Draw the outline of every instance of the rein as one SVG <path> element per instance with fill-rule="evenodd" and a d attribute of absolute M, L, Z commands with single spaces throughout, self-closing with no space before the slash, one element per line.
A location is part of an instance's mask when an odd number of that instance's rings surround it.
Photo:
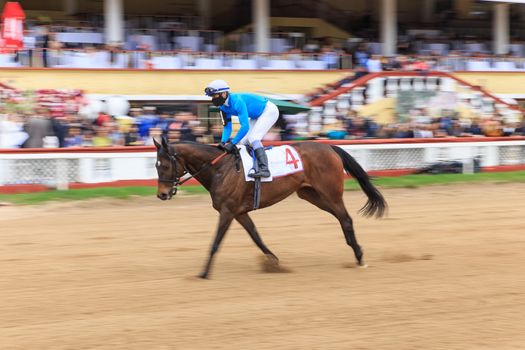
<path fill-rule="evenodd" d="M 187 174 L 191 175 L 185 179 L 181 181 L 180 180 L 181 177 L 176 177 L 177 171 L 177 154 L 171 155 L 170 153 L 169 156 L 170 161 L 174 166 L 174 174 L 173 179 L 163 179 L 159 178 L 158 180 L 159 182 L 172 183 L 171 196 L 177 194 L 178 186 L 180 186 L 192 178 L 193 178 L 203 171 L 209 168 L 214 165 L 226 155 L 229 154 L 225 152 L 208 162 L 192 175 L 184 165 L 184 172 L 182 176 Z"/>

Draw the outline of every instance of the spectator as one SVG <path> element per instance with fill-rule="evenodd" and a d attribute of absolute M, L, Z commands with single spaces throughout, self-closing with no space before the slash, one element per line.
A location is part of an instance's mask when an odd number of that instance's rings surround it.
<path fill-rule="evenodd" d="M 100 127 L 111 121 L 111 116 L 101 111 L 96 118 L 94 123 L 95 125 Z"/>
<path fill-rule="evenodd" d="M 442 126 L 446 125 L 440 121 L 442 120 L 439 118 L 433 119 L 431 127 L 431 128 L 434 137 L 447 137 L 448 135 L 448 131 Z"/>
<path fill-rule="evenodd" d="M 521 121 L 518 125 L 515 132 L 516 132 L 517 135 L 525 136 L 525 116 L 522 116 L 522 120 Z"/>
<path fill-rule="evenodd" d="M 357 115 L 357 112 L 353 110 L 349 112 L 349 115 L 346 120 L 346 125 L 345 125 L 347 133 L 350 138 L 363 138 L 366 136 L 367 132 L 364 118 Z"/>
<path fill-rule="evenodd" d="M 374 138 L 376 137 L 379 126 L 373 119 L 369 118 L 365 118 L 364 126 L 365 132 L 365 137 L 370 138 Z"/>
<path fill-rule="evenodd" d="M 133 123 L 125 134 L 124 137 L 124 142 L 125 146 L 135 146 L 144 145 L 144 143 L 140 136 L 139 132 L 138 131 L 138 125 L 135 123 Z"/>
<path fill-rule="evenodd" d="M 372 55 L 372 57 L 368 60 L 367 61 L 366 66 L 369 73 L 372 73 L 379 72 L 383 71 L 382 66 L 381 59 L 379 55 Z"/>
<path fill-rule="evenodd" d="M 29 119 L 26 125 L 26 131 L 29 137 L 24 144 L 23 147 L 28 148 L 42 148 L 44 145 L 44 137 L 49 136 L 54 136 L 53 132 L 51 122 L 48 117 L 48 111 L 42 108 L 38 108 L 35 114 L 29 117 Z"/>
<path fill-rule="evenodd" d="M 519 127 L 519 124 L 517 123 L 509 123 L 505 125 L 503 125 L 502 132 L 502 136 L 512 136 L 517 135 L 516 131 Z"/>
<path fill-rule="evenodd" d="M 167 112 L 162 112 L 159 117 L 159 122 L 158 120 L 157 127 L 159 127 L 161 129 L 163 134 L 166 135 L 168 131 L 169 126 L 174 120 L 172 116 Z"/>
<path fill-rule="evenodd" d="M 180 131 L 179 129 L 170 129 L 168 132 L 168 138 L 169 142 L 177 142 L 181 140 L 181 136 Z"/>
<path fill-rule="evenodd" d="M 339 120 L 338 122 L 331 125 L 329 130 L 326 132 L 326 136 L 330 139 L 335 140 L 340 140 L 345 139 L 347 135 L 347 131 L 345 129 L 343 120 Z"/>
<path fill-rule="evenodd" d="M 419 59 L 415 59 L 412 65 L 412 70 L 416 71 L 420 71 L 425 72 L 429 70 L 429 66 L 427 62 L 423 59 L 417 58 Z"/>
<path fill-rule="evenodd" d="M 43 66 L 46 67 L 50 67 L 49 62 L 49 50 L 50 46 L 51 38 L 49 31 L 49 27 L 44 26 L 40 28 L 41 38 L 42 57 L 43 61 Z"/>
<path fill-rule="evenodd" d="M 53 118 L 49 118 L 51 121 L 52 127 L 54 134 L 58 139 L 59 146 L 60 148 L 65 147 L 66 147 L 65 143 L 65 139 L 68 133 L 68 130 L 69 126 L 65 117 L 57 117 Z"/>
<path fill-rule="evenodd" d="M 107 126 L 101 126 L 96 129 L 96 133 L 94 137 L 93 136 L 92 145 L 95 147 L 108 147 L 113 146 L 113 144 L 112 140 L 109 136 L 109 127 Z"/>
<path fill-rule="evenodd" d="M 355 64 L 358 66 L 366 67 L 369 56 L 365 48 L 365 44 L 361 44 L 355 52 L 354 57 L 355 55 Z"/>
<path fill-rule="evenodd" d="M 222 126 L 219 124 L 213 124 L 210 129 L 212 138 L 213 138 L 213 143 L 220 143 L 222 134 Z"/>
<path fill-rule="evenodd" d="M 155 139 L 158 142 L 160 142 L 162 135 L 162 129 L 158 127 L 154 127 L 150 129 L 149 137 L 147 137 L 144 143 L 147 146 L 155 145 L 154 144 L 153 140 Z"/>
<path fill-rule="evenodd" d="M 416 124 L 413 132 L 414 134 L 414 138 L 433 138 L 434 136 L 432 129 L 432 125 L 428 124 Z"/>
<path fill-rule="evenodd" d="M 77 124 L 74 124 L 69 126 L 67 135 L 65 138 L 65 146 L 63 147 L 80 147 L 84 145 L 84 138 L 81 132 L 81 126 Z"/>
<path fill-rule="evenodd" d="M 324 46 L 321 50 L 321 60 L 326 63 L 328 69 L 335 69 L 339 68 L 339 56 L 338 54 L 331 45 L 326 45 L 328 46 Z"/>
<path fill-rule="evenodd" d="M 153 127 L 158 123 L 159 119 L 154 113 L 155 107 L 147 106 L 143 108 L 143 112 L 137 119 L 139 127 L 139 133 L 142 139 L 146 139 L 149 135 L 149 130 Z"/>
<path fill-rule="evenodd" d="M 399 123 L 401 124 L 397 124 L 397 125 L 392 136 L 394 138 L 414 138 L 414 132 L 409 126 L 409 124 L 405 123 Z"/>
<path fill-rule="evenodd" d="M 93 129 L 89 128 L 85 128 L 83 132 L 83 137 L 82 144 L 81 146 L 85 147 L 89 147 L 94 146 L 93 141 L 94 137 L 94 133 Z"/>
<path fill-rule="evenodd" d="M 181 112 L 176 115 L 175 122 L 170 125 L 170 129 L 176 129 L 179 131 L 179 135 L 180 141 L 191 141 L 196 142 L 196 137 L 192 130 L 192 126 L 195 125 L 196 117 L 190 113 L 186 112 Z"/>
<path fill-rule="evenodd" d="M 503 135 L 503 129 L 501 121 L 497 118 L 491 117 L 493 118 L 487 118 L 483 123 L 482 127 L 484 135 L 490 137 L 499 137 Z"/>
<path fill-rule="evenodd" d="M 295 67 L 299 67 L 300 66 L 299 62 L 304 59 L 303 58 L 301 50 L 294 48 L 293 48 L 289 50 L 289 51 L 286 58 L 290 61 L 293 62 Z"/>
<path fill-rule="evenodd" d="M 396 56 L 394 57 L 386 58 L 386 60 L 383 64 L 384 70 L 387 71 L 394 71 L 401 70 L 403 69 L 402 58 L 404 56 Z"/>
<path fill-rule="evenodd" d="M 22 119 L 19 115 L 15 114 L 0 114 L 0 148 L 17 148 L 21 146 L 27 139 L 28 135 L 23 129 L 23 123 Z"/>
<path fill-rule="evenodd" d="M 473 119 L 468 127 L 468 128 L 465 129 L 465 134 L 469 136 L 483 136 L 483 131 L 480 125 L 480 118 L 478 117 Z"/>
<path fill-rule="evenodd" d="M 122 132 L 120 130 L 119 125 L 112 117 L 112 120 L 104 125 L 108 128 L 108 135 L 111 139 L 112 145 L 117 146 L 124 146 L 125 144 L 124 136 Z"/>

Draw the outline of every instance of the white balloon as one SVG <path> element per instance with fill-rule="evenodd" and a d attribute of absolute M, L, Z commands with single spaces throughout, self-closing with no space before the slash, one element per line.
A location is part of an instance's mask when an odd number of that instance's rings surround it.
<path fill-rule="evenodd" d="M 91 120 L 94 120 L 97 116 L 98 114 L 93 110 L 89 104 L 88 105 L 82 106 L 79 111 L 79 114 L 82 116 Z"/>
<path fill-rule="evenodd" d="M 130 105 L 130 104 L 127 99 L 122 96 L 111 96 L 106 100 L 107 112 L 108 114 L 113 116 L 122 115 L 127 115 L 129 111 Z"/>
<path fill-rule="evenodd" d="M 87 105 L 83 106 L 80 110 L 79 113 L 89 119 L 93 120 L 97 118 L 99 113 L 105 111 L 106 109 L 105 103 L 99 100 L 93 99 L 89 99 Z"/>
<path fill-rule="evenodd" d="M 97 114 L 101 112 L 105 112 L 106 108 L 106 106 L 104 102 L 99 100 L 90 100 L 89 104 L 92 108 Z"/>

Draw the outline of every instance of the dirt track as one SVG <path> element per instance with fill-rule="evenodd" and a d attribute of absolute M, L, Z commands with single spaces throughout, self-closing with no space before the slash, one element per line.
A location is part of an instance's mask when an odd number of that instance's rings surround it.
<path fill-rule="evenodd" d="M 105 200 L 18 208 L 0 207 L 0 349 L 309 349 L 525 349 L 525 184 L 467 185 L 409 190 L 383 190 L 390 205 L 389 218 L 381 220 L 365 219 L 354 214 L 366 200 L 360 192 L 348 192 L 345 201 L 354 218 L 358 239 L 364 250 L 369 269 L 357 269 L 336 220 L 296 197 L 252 215 L 265 241 L 292 273 L 269 274 L 261 272 L 259 252 L 237 223 L 231 228 L 219 254 L 210 282 L 193 278 L 203 265 L 217 219 L 207 196 L 179 197 L 169 202 L 140 198 L 125 201 Z"/>

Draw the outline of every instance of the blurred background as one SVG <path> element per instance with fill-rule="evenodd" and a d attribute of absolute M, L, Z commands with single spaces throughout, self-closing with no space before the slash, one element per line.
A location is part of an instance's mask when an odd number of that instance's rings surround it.
<path fill-rule="evenodd" d="M 525 94 L 525 1 L 437 0 L 220 0 L 133 1 L 121 0 L 85 1 L 73 0 L 1 2 L 2 16 L 0 59 L 0 185 L 33 184 L 66 188 L 67 184 L 150 179 L 155 177 L 151 151 L 152 137 L 166 136 L 172 141 L 218 142 L 222 128 L 219 117 L 202 90 L 213 79 L 225 79 L 236 92 L 253 92 L 265 95 L 277 104 L 281 113 L 278 123 L 265 140 L 267 144 L 300 140 L 327 139 L 351 149 L 356 144 L 362 145 L 355 155 L 367 170 L 413 170 L 419 166 L 441 160 L 467 161 L 478 158 L 481 167 L 522 166 L 525 162 L 523 141 Z M 135 163 L 144 160 L 144 171 L 123 171 L 130 157 Z M 112 154 L 96 157 L 85 153 L 111 146 Z M 440 139 L 441 147 L 422 145 L 425 140 Z M 463 148 L 449 140 L 461 137 Z M 478 142 L 504 142 L 482 146 Z"/>
<path fill-rule="evenodd" d="M 525 348 L 525 300 L 523 214 L 525 191 L 525 1 L 433 0 L 35 0 L 0 2 L 0 350 L 57 349 L 155 350 L 160 349 L 386 349 L 465 350 Z M 234 222 L 216 261 L 211 281 L 193 280 L 204 260 L 218 218 L 203 187 L 185 185 L 170 203 L 157 200 L 154 137 L 167 136 L 170 140 L 216 144 L 222 132 L 220 119 L 203 89 L 214 79 L 227 80 L 233 92 L 253 92 L 270 98 L 280 109 L 279 121 L 263 141 L 265 146 L 309 140 L 336 145 L 349 152 L 372 177 L 390 206 L 387 219 L 369 220 L 356 214 L 367 201 L 355 182 L 345 181 L 344 201 L 370 269 L 358 269 L 337 220 L 294 195 L 281 205 L 249 213 L 262 237 L 290 273 L 268 274 L 268 266 L 240 224 Z M 237 217 L 248 227 L 245 215 Z"/>

